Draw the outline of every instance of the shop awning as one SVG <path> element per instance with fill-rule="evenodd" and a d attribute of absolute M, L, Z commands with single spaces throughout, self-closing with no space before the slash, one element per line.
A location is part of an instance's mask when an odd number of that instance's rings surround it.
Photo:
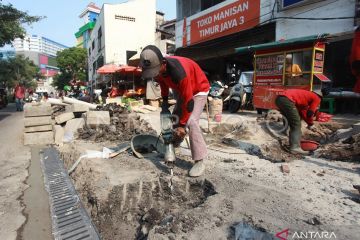
<path fill-rule="evenodd" d="M 272 48 L 287 47 L 295 45 L 303 44 L 308 43 L 315 42 L 319 40 L 324 40 L 330 35 L 326 34 L 320 34 L 318 35 L 314 35 L 305 37 L 289 39 L 287 40 L 277 41 L 268 43 L 253 45 L 243 47 L 235 48 L 235 53 L 241 54 L 244 53 L 254 52 L 254 51 Z"/>
<path fill-rule="evenodd" d="M 314 74 L 320 81 L 325 82 L 331 82 L 331 80 L 323 74 L 317 73 L 318 74 Z"/>
<path fill-rule="evenodd" d="M 99 68 L 97 71 L 98 74 L 109 74 L 114 73 L 120 69 L 120 66 L 118 66 L 114 64 L 107 64 L 109 65 L 105 65 Z"/>
<path fill-rule="evenodd" d="M 126 73 L 124 74 L 130 73 L 128 74 L 132 73 L 136 75 L 140 75 L 142 71 L 141 68 L 133 66 L 123 65 L 121 66 L 120 66 L 118 70 L 115 72 L 120 73 Z"/>

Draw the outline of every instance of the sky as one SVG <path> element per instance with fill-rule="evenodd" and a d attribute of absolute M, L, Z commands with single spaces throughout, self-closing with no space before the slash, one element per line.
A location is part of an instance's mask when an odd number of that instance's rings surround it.
<path fill-rule="evenodd" d="M 83 20 L 78 17 L 90 2 L 94 2 L 97 6 L 101 7 L 103 3 L 122 3 L 127 1 L 125 0 L 107 0 L 103 1 L 99 0 L 2 0 L 3 4 L 11 4 L 16 8 L 22 11 L 26 11 L 29 15 L 46 16 L 46 18 L 34 24 L 30 27 L 25 25 L 28 34 L 33 35 L 39 35 L 60 43 L 67 46 L 71 47 L 76 44 L 76 39 L 74 35 L 83 24 Z M 165 19 L 170 20 L 176 18 L 176 0 L 156 0 L 157 4 L 157 10 L 165 13 Z"/>

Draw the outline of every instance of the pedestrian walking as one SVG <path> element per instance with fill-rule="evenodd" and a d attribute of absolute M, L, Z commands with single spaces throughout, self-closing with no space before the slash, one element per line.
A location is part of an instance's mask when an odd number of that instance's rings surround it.
<path fill-rule="evenodd" d="M 16 106 L 16 110 L 19 111 L 23 111 L 23 107 L 24 101 L 23 103 L 25 96 L 25 91 L 26 93 L 25 87 L 24 87 L 22 82 L 19 82 L 16 86 L 14 90 L 14 95 Z"/>
<path fill-rule="evenodd" d="M 189 172 L 189 176 L 196 177 L 202 175 L 205 171 L 205 167 L 204 160 L 207 155 L 207 147 L 199 126 L 199 122 L 200 116 L 203 111 L 206 102 L 210 87 L 209 81 L 197 63 L 190 59 L 176 56 L 168 56 L 164 57 L 159 49 L 156 46 L 150 45 L 144 48 L 140 56 L 140 65 L 142 68 L 142 74 L 143 78 L 148 79 L 154 78 L 160 85 L 162 100 L 162 111 L 168 111 L 169 106 L 168 102 L 169 90 L 170 87 L 175 93 L 177 102 L 173 113 L 179 116 L 179 123 L 174 132 L 174 138 L 180 143 L 185 137 L 188 132 L 190 144 L 192 159 L 196 162 Z"/>

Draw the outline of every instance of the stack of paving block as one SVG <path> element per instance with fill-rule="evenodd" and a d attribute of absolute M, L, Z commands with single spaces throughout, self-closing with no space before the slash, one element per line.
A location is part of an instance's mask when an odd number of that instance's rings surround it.
<path fill-rule="evenodd" d="M 24 108 L 24 123 L 25 127 L 24 132 L 24 145 L 39 145 L 54 144 L 54 137 L 52 123 L 51 115 L 52 113 L 52 109 L 50 104 L 40 103 L 34 104 L 26 104 Z"/>

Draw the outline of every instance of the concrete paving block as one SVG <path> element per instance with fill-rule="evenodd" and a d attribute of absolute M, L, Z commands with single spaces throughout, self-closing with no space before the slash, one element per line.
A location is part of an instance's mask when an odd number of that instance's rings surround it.
<path fill-rule="evenodd" d="M 51 116 L 52 112 L 52 109 L 50 104 L 46 104 L 36 105 L 26 104 L 24 107 L 24 116 L 26 117 L 43 116 Z"/>
<path fill-rule="evenodd" d="M 55 144 L 61 146 L 63 145 L 63 141 L 64 133 L 65 132 L 63 127 L 59 125 L 54 125 L 53 128 L 54 134 L 54 138 Z"/>
<path fill-rule="evenodd" d="M 24 133 L 24 145 L 42 145 L 53 144 L 54 142 L 54 138 L 53 131 L 49 131 L 45 132 L 41 132 L 29 133 Z"/>
<path fill-rule="evenodd" d="M 25 133 L 36 132 L 52 131 L 53 128 L 52 125 L 45 125 L 41 126 L 27 127 L 24 130 Z"/>
<path fill-rule="evenodd" d="M 70 105 L 66 106 L 66 112 L 75 112 L 73 113 L 82 112 L 88 112 L 89 110 L 89 106 L 82 104 L 78 104 L 77 103 Z"/>
<path fill-rule="evenodd" d="M 52 124 L 52 121 L 51 116 L 41 116 L 39 117 L 28 117 L 24 118 L 24 126 L 26 127 L 39 126 Z"/>
<path fill-rule="evenodd" d="M 65 134 L 71 134 L 75 137 L 77 134 L 77 130 L 84 127 L 85 123 L 85 120 L 82 118 L 74 118 L 76 119 L 72 119 L 66 122 L 65 129 Z"/>
<path fill-rule="evenodd" d="M 55 120 L 57 124 L 61 124 L 70 120 L 74 118 L 75 118 L 74 113 L 72 112 L 67 112 L 62 114 L 61 114 L 55 117 Z"/>
<path fill-rule="evenodd" d="M 89 126 L 109 125 L 110 125 L 110 116 L 108 111 L 88 111 L 86 115 L 86 124 Z"/>

